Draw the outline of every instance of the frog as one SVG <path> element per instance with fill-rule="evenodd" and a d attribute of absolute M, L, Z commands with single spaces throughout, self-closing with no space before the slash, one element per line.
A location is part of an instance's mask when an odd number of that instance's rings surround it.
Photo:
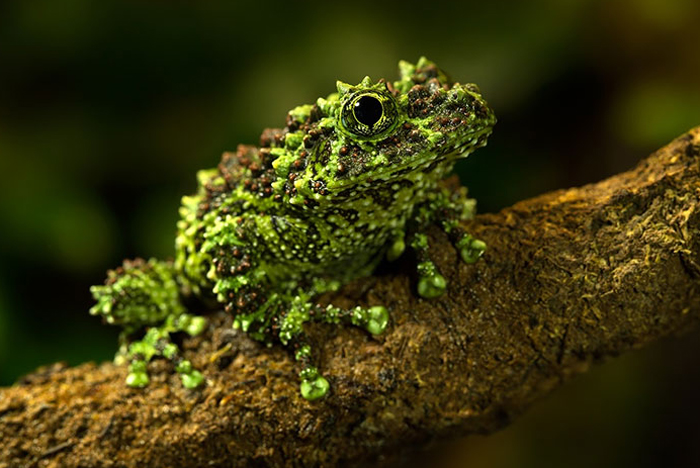
<path fill-rule="evenodd" d="M 476 84 L 454 82 L 433 62 L 422 56 L 416 63 L 399 61 L 399 80 L 364 78 L 356 85 L 337 80 L 335 92 L 310 104 L 300 105 L 288 111 L 284 127 L 264 129 L 258 145 L 240 144 L 235 151 L 224 152 L 218 167 L 198 171 L 196 194 L 182 197 L 173 260 L 126 260 L 121 267 L 109 271 L 105 284 L 90 288 L 96 302 L 89 312 L 122 327 L 115 363 L 128 365 L 126 384 L 134 388 L 149 385 L 148 363 L 157 356 L 171 360 L 185 388 L 197 388 L 207 379 L 182 356 L 173 335 L 198 335 L 208 327 L 207 316 L 190 313 L 184 304 L 188 297 L 208 298 L 233 317 L 233 327 L 268 345 L 280 344 L 290 351 L 299 367 L 299 392 L 308 401 L 326 396 L 331 384 L 319 369 L 304 325 L 309 322 L 360 327 L 372 337 L 385 333 L 390 320 L 389 311 L 383 304 L 342 308 L 316 301 L 321 294 L 336 291 L 348 282 L 371 275 L 382 261 L 394 261 L 410 248 L 416 255 L 416 292 L 423 300 L 434 300 L 447 290 L 447 282 L 430 256 L 427 229 L 435 224 L 445 232 L 462 261 L 472 265 L 484 254 L 487 244 L 469 234 L 461 225 L 475 214 L 475 204 L 464 187 L 450 188 L 444 182 L 457 162 L 485 144 L 497 119 Z"/>

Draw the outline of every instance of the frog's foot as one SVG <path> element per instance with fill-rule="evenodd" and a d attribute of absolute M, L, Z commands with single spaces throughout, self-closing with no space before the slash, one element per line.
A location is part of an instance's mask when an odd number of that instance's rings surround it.
<path fill-rule="evenodd" d="M 482 256 L 486 249 L 486 243 L 473 237 L 464 230 L 460 225 L 460 221 L 473 218 L 475 209 L 475 200 L 466 198 L 466 189 L 462 187 L 459 191 L 451 193 L 448 198 L 444 193 L 440 200 L 441 209 L 436 212 L 438 219 L 443 230 L 449 237 L 452 243 L 459 252 L 463 261 L 468 264 L 473 264 Z"/>
<path fill-rule="evenodd" d="M 136 355 L 129 366 L 129 372 L 126 379 L 126 384 L 131 387 L 140 388 L 147 386 L 150 381 L 147 369 L 147 361 L 142 355 Z M 198 387 L 204 381 L 204 377 L 200 372 L 193 368 L 191 363 L 187 360 L 179 358 L 175 358 L 172 362 L 176 362 L 175 366 L 176 370 L 180 375 L 182 383 L 184 387 L 190 389 Z"/>
<path fill-rule="evenodd" d="M 438 269 L 429 257 L 428 252 L 429 245 L 427 235 L 418 233 L 413 236 L 411 246 L 415 251 L 418 261 L 417 269 L 418 277 L 418 292 L 420 296 L 429 299 L 438 297 L 444 293 L 446 289 L 447 283 L 445 279 L 440 273 Z"/>
<path fill-rule="evenodd" d="M 351 324 L 363 328 L 373 335 L 377 335 L 383 333 L 388 325 L 389 315 L 385 306 L 375 306 L 367 308 L 357 307 L 350 309 L 343 309 L 330 305 L 324 307 L 316 304 L 309 312 L 313 320 L 328 323 L 338 324 L 342 322 Z"/>
<path fill-rule="evenodd" d="M 121 351 L 117 359 L 130 359 L 129 372 L 126 379 L 127 385 L 133 387 L 145 387 L 150 381 L 147 370 L 147 364 L 155 357 L 162 356 L 173 362 L 176 370 L 180 375 L 183 386 L 187 388 L 197 388 L 205 379 L 198 370 L 194 369 L 191 363 L 181 357 L 179 349 L 170 339 L 170 333 L 182 331 L 194 336 L 202 332 L 206 326 L 206 319 L 188 314 L 181 314 L 177 316 L 170 316 L 162 326 L 149 328 L 142 340 L 131 343 L 125 352 Z"/>
<path fill-rule="evenodd" d="M 459 251 L 461 259 L 468 264 L 473 264 L 482 256 L 486 249 L 486 244 L 482 240 L 476 239 L 466 232 L 459 224 L 457 218 L 444 218 L 441 224 L 443 229 L 448 235 L 455 248 Z"/>
<path fill-rule="evenodd" d="M 295 353 L 295 359 L 301 363 L 303 367 L 299 374 L 301 380 L 300 387 L 300 392 L 303 398 L 312 401 L 321 398 L 326 395 L 330 387 L 330 385 L 326 378 L 321 375 L 316 366 L 312 365 L 311 348 L 309 345 L 304 343 L 300 345 Z"/>
<path fill-rule="evenodd" d="M 481 240 L 473 238 L 473 237 L 465 232 L 460 228 L 460 239 L 453 244 L 459 251 L 463 261 L 468 264 L 473 264 L 482 256 L 486 249 L 486 244 Z"/>

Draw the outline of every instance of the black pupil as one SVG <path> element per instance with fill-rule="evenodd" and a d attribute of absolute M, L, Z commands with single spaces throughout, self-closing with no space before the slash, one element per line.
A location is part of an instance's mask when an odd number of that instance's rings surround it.
<path fill-rule="evenodd" d="M 354 113 L 357 120 L 361 123 L 370 127 L 371 127 L 381 119 L 383 111 L 382 106 L 378 99 L 370 96 L 363 96 L 354 104 Z"/>

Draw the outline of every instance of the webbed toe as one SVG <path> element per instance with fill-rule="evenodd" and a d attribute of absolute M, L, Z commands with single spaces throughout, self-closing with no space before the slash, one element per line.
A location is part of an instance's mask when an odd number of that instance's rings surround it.
<path fill-rule="evenodd" d="M 465 235 L 456 245 L 460 252 L 460 255 L 463 261 L 468 264 L 473 264 L 482 256 L 486 249 L 486 243 L 478 239 L 475 239 L 468 235 Z"/>
<path fill-rule="evenodd" d="M 310 367 L 305 369 L 299 374 L 302 379 L 300 386 L 300 392 L 303 398 L 312 401 L 321 398 L 326 395 L 330 387 L 329 382 L 320 374 L 316 368 Z"/>
<path fill-rule="evenodd" d="M 436 272 L 431 275 L 420 277 L 418 284 L 418 292 L 421 297 L 428 299 L 436 298 L 442 295 L 446 291 L 447 282 L 441 274 Z"/>

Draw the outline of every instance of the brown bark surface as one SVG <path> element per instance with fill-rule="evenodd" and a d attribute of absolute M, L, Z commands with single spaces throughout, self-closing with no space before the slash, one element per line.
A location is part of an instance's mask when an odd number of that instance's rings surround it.
<path fill-rule="evenodd" d="M 363 462 L 389 464 L 408 449 L 438 437 L 495 431 L 539 398 L 594 362 L 691 327 L 700 316 L 700 126 L 647 158 L 633 170 L 595 184 L 546 194 L 517 204 L 497 214 L 479 215 L 467 228 L 490 246 L 477 265 L 464 265 L 443 233 L 433 230 L 431 254 L 449 282 L 448 293 L 435 301 L 417 298 L 410 257 L 323 300 L 347 307 L 357 304 L 385 304 L 392 316 L 389 330 L 376 340 L 354 327 L 313 325 L 308 329 L 321 358 L 321 368 L 333 387 L 328 397 L 310 404 L 298 395 L 298 371 L 289 354 L 280 347 L 266 348 L 230 328 L 230 318 L 221 313 L 212 315 L 212 326 L 202 336 L 185 340 L 186 355 L 209 378 L 205 389 L 184 390 L 167 362 L 160 360 L 151 365 L 152 384 L 144 390 L 124 386 L 125 368 L 106 363 L 47 367 L 0 391 L 0 467 L 203 466 L 330 466 Z"/>

